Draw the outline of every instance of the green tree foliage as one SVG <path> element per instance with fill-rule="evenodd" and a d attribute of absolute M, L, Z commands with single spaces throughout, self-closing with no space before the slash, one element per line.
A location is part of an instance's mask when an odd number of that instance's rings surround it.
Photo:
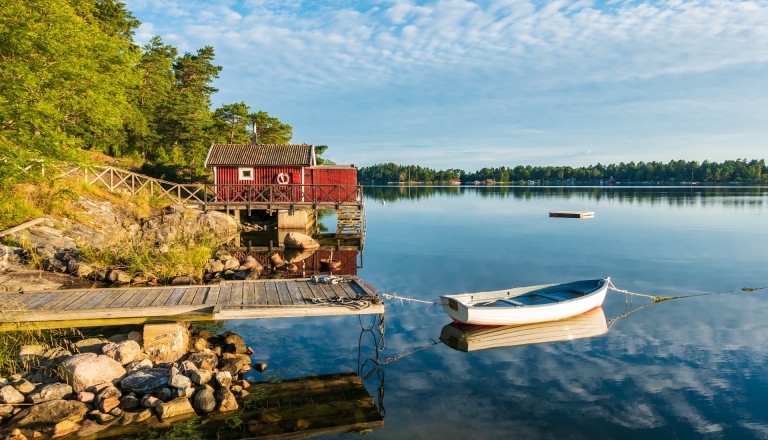
<path fill-rule="evenodd" d="M 705 161 L 700 164 L 695 161 L 688 162 L 680 160 L 667 163 L 653 162 L 625 163 L 605 165 L 600 164 L 577 168 L 567 167 L 536 167 L 519 165 L 513 168 L 502 167 L 496 168 L 486 168 L 470 173 L 457 169 L 438 171 L 411 165 L 405 166 L 392 163 L 380 164 L 358 169 L 358 180 L 364 183 L 372 182 L 378 184 L 407 181 L 433 183 L 445 183 L 453 179 L 460 178 L 463 183 L 494 181 L 498 183 L 522 183 L 530 180 L 553 183 L 570 183 L 595 184 L 612 179 L 624 183 L 678 183 L 687 182 L 718 183 L 731 182 L 762 183 L 768 170 L 764 159 L 756 160 L 739 159 L 717 163 Z"/>
<path fill-rule="evenodd" d="M 264 111 L 257 111 L 259 112 L 249 114 L 248 117 L 252 126 L 252 132 L 256 134 L 257 140 L 259 144 L 270 144 L 281 145 L 288 144 L 292 137 L 292 126 L 280 122 L 277 118 L 271 117 Z"/>
<path fill-rule="evenodd" d="M 9 0 L 0 5 L 0 57 L 3 63 L 0 72 L 0 135 L 11 142 L 51 157 L 65 158 L 71 156 L 76 147 L 119 155 L 126 142 L 124 126 L 128 120 L 137 119 L 137 110 L 131 103 L 131 92 L 138 85 L 139 77 L 134 67 L 138 59 L 138 52 L 131 40 L 132 31 L 138 24 L 131 14 L 123 9 L 124 4 L 108 0 Z"/>
<path fill-rule="evenodd" d="M 229 126 L 230 130 L 229 137 L 229 143 L 247 143 L 246 124 L 250 121 L 249 116 L 250 107 L 242 102 L 231 104 L 225 104 L 221 107 L 215 110 L 214 115 Z"/>

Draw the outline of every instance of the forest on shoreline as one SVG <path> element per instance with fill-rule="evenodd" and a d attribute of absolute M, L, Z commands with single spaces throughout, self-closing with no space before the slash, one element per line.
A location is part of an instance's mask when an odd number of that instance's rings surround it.
<path fill-rule="evenodd" d="M 666 163 L 658 162 L 634 162 L 604 165 L 600 164 L 583 167 L 557 166 L 525 166 L 486 168 L 472 172 L 466 172 L 460 169 L 437 170 L 414 165 L 399 165 L 392 163 L 379 164 L 367 167 L 363 167 L 358 170 L 358 181 L 363 184 L 418 183 L 455 183 L 459 180 L 462 184 L 481 183 L 508 183 L 523 184 L 527 183 L 584 184 L 614 183 L 629 184 L 649 184 L 664 183 L 668 184 L 695 183 L 740 183 L 757 184 L 764 183 L 768 172 L 765 159 L 737 159 L 720 162 L 703 162 L 678 160 Z"/>

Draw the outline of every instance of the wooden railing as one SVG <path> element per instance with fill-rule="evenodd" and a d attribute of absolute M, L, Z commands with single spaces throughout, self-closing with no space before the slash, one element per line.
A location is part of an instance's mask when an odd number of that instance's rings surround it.
<path fill-rule="evenodd" d="M 256 209 L 270 209 L 304 207 L 340 207 L 347 206 L 362 207 L 362 185 L 331 185 L 327 184 L 313 185 L 291 184 L 246 185 L 240 184 L 223 185 L 201 184 L 179 184 L 111 167 L 85 170 L 85 179 L 88 184 L 101 183 L 111 191 L 124 191 L 134 194 L 145 192 L 158 197 L 167 197 L 180 204 L 200 204 L 206 209 L 214 209 L 233 205 Z"/>

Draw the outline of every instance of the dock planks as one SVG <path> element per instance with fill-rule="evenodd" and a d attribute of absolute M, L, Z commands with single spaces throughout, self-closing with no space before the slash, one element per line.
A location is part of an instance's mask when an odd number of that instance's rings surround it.
<path fill-rule="evenodd" d="M 355 277 L 344 277 L 344 281 L 338 284 L 319 284 L 310 279 L 298 279 L 227 281 L 214 285 L 203 285 L 148 287 L 129 286 L 100 289 L 79 289 L 4 295 L 0 324 L 31 322 L 77 321 L 80 326 L 87 326 L 87 320 L 129 319 L 138 318 L 146 320 L 193 319 L 236 319 L 384 313 L 384 305 L 358 299 L 362 296 L 375 293 Z M 353 307 L 333 304 L 334 300 L 358 300 Z"/>

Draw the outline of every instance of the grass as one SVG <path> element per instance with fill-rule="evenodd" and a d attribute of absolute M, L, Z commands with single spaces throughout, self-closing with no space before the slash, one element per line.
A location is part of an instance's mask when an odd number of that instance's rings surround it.
<path fill-rule="evenodd" d="M 0 375 L 8 375 L 30 370 L 37 365 L 33 363 L 23 362 L 18 358 L 20 348 L 25 345 L 40 345 L 46 348 L 61 347 L 71 350 L 71 345 L 70 341 L 74 339 L 82 339 L 82 334 L 76 329 L 23 330 L 6 332 L 0 332 Z"/>
<path fill-rule="evenodd" d="M 161 281 L 165 281 L 179 275 L 188 275 L 196 279 L 202 279 L 205 267 L 215 248 L 211 240 L 203 240 L 193 244 L 181 241 L 170 244 L 166 252 L 148 243 L 125 243 L 102 249 L 96 249 L 88 247 L 81 248 L 80 259 L 97 268 L 121 267 L 133 275 L 143 275 L 149 278 L 156 278 Z"/>

